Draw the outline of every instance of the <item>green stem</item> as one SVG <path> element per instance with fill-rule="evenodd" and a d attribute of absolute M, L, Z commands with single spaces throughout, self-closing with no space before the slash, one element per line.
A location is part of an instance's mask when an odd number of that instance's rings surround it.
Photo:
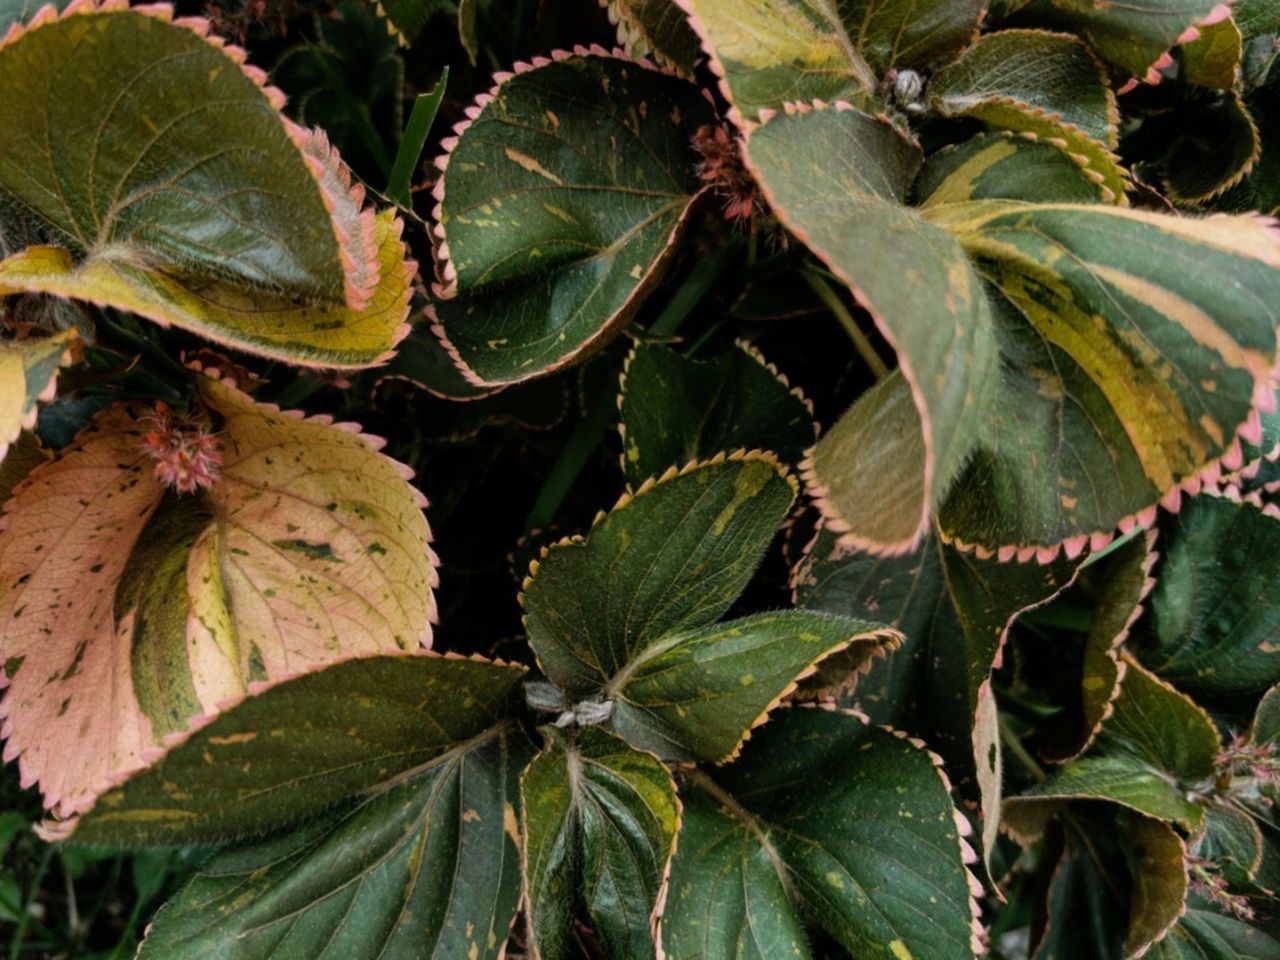
<path fill-rule="evenodd" d="M 822 275 L 815 270 L 806 268 L 801 271 L 808 284 L 840 323 L 853 343 L 857 351 L 877 379 L 881 379 L 890 372 L 875 350 L 871 342 L 863 332 L 837 293 Z"/>
<path fill-rule="evenodd" d="M 572 486 L 588 461 L 598 448 L 601 436 L 611 424 L 617 412 L 612 395 L 606 392 L 594 397 L 585 417 L 577 424 L 548 475 L 526 520 L 525 531 L 544 529 L 550 525 Z"/>
<path fill-rule="evenodd" d="M 652 337 L 671 337 L 712 288 L 732 258 L 738 254 L 743 242 L 735 238 L 700 261 L 683 283 L 654 322 L 646 329 Z"/>
<path fill-rule="evenodd" d="M 1005 718 L 1001 716 L 998 722 L 1001 742 L 1007 751 L 1019 760 L 1036 782 L 1043 782 L 1047 776 L 1039 764 L 1022 743 L 1020 739 L 1008 724 Z"/>
<path fill-rule="evenodd" d="M 55 847 L 48 845 L 45 850 L 31 885 L 18 913 L 18 923 L 11 940 L 9 954 L 10 960 L 18 960 L 22 950 L 27 928 L 34 918 L 30 917 L 30 908 L 40 888 L 54 851 Z"/>

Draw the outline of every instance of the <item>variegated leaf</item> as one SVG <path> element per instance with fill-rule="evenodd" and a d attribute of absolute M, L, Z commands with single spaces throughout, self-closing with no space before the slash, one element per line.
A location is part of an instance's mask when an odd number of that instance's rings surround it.
<path fill-rule="evenodd" d="M 1072 35 L 1021 29 L 1000 31 L 984 36 L 931 78 L 927 93 L 931 103 L 945 117 L 972 117 L 992 126 L 1038 137 L 1064 150 L 1103 189 L 1106 200 L 1126 204 L 1127 175 L 1112 152 L 1118 145 L 1119 112 L 1104 69 L 1081 40 Z"/>
<path fill-rule="evenodd" d="M 30 430 L 36 425 L 37 403 L 53 400 L 58 370 L 68 359 L 76 336 L 74 332 L 64 332 L 50 337 L 0 341 L 0 459 L 4 458 L 10 444 L 15 441 L 23 430 Z"/>
<path fill-rule="evenodd" d="M 601 347 L 632 315 L 658 279 L 700 184 L 695 169 L 694 132 L 714 121 L 711 106 L 692 84 L 642 63 L 583 51 L 501 76 L 494 90 L 480 98 L 448 144 L 436 189 L 439 274 L 436 329 L 468 381 L 491 386 L 520 381 L 559 368 Z"/>
<path fill-rule="evenodd" d="M 383 358 L 404 332 L 409 272 L 396 221 L 364 208 L 363 193 L 322 135 L 306 132 L 280 115 L 283 97 L 257 68 L 243 66 L 244 52 L 209 35 L 207 21 L 173 18 L 171 7 L 77 0 L 59 17 L 51 6 L 8 33 L 0 47 L 0 81 L 13 108 L 5 117 L 10 134 L 0 146 L 0 194 L 63 246 L 30 248 L 0 261 L 0 294 L 33 291 L 118 307 L 252 351 L 295 362 L 329 366 L 366 366 Z M 62 66 L 71 56 L 82 70 L 103 78 L 90 86 Z"/>
<path fill-rule="evenodd" d="M 994 392 L 996 354 L 991 310 L 964 250 L 948 232 L 902 204 L 921 161 L 921 148 L 886 121 L 849 108 L 779 114 L 750 133 L 746 155 L 776 215 L 848 285 L 899 354 L 900 377 L 888 378 L 867 394 L 819 441 L 803 473 L 831 526 L 845 534 L 850 543 L 884 552 L 904 552 L 918 543 L 927 530 L 929 516 L 975 444 Z"/>
<path fill-rule="evenodd" d="M 5 662 L 5 759 L 19 757 L 24 783 L 39 782 L 47 804 L 63 817 L 86 809 L 116 774 L 139 767 L 163 741 L 255 681 L 279 678 L 344 658 L 430 646 L 435 576 L 421 497 L 406 481 L 401 467 L 377 454 L 378 445 L 351 426 L 304 419 L 256 403 L 224 382 L 202 378 L 199 397 L 215 419 L 220 466 L 205 454 L 203 492 L 185 497 L 166 486 L 157 471 L 182 466 L 176 459 L 158 464 L 149 449 L 176 427 L 157 422 L 135 406 L 110 407 L 54 461 L 34 471 L 10 501 L 0 542 L 0 654 Z"/>

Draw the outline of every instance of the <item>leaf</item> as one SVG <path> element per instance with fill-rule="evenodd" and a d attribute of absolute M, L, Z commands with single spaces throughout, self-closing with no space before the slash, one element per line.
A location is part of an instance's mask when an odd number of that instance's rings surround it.
<path fill-rule="evenodd" d="M 942 754 L 962 796 L 980 804 L 984 828 L 984 853 L 994 844 L 1000 798 L 998 745 L 980 736 L 984 710 L 992 704 L 989 678 L 1012 625 L 1023 612 L 1044 603 L 1064 589 L 1075 577 L 1075 565 L 1063 559 L 1048 566 L 1009 566 L 961 554 L 931 536 L 915 554 L 884 558 L 843 548 L 829 530 L 820 530 L 792 575 L 796 606 L 848 616 L 880 619 L 904 634 L 904 644 L 886 659 L 874 663 L 850 700 L 876 724 L 886 724 L 923 738 Z"/>
<path fill-rule="evenodd" d="M 1210 861 L 1220 868 L 1229 887 L 1248 886 L 1255 878 L 1262 864 L 1264 852 L 1264 839 L 1259 826 L 1250 815 L 1227 801 L 1206 805 L 1204 811 L 1204 823 L 1195 852 L 1201 859 Z"/>
<path fill-rule="evenodd" d="M 680 805 L 671 776 L 662 764 L 597 729 L 582 729 L 573 741 L 547 727 L 548 745 L 529 765 L 520 781 L 525 813 L 522 836 L 526 912 L 532 956 L 547 960 L 568 957 L 575 903 L 580 900 L 607 957 L 621 959 L 654 957 L 656 924 L 666 895 L 667 875 L 680 821 Z"/>
<path fill-rule="evenodd" d="M 1146 955 L 1147 960 L 1273 960 L 1280 955 L 1280 943 L 1265 932 L 1233 918 L 1223 915 L 1208 907 L 1188 909 L 1186 914 L 1162 941 L 1154 945 Z"/>
<path fill-rule="evenodd" d="M 1280 32 L 1280 9 L 1268 0 L 1236 0 L 1231 9 L 1232 19 L 1245 39 L 1250 39 L 1263 35 Z"/>
<path fill-rule="evenodd" d="M 1188 880 L 1183 841 L 1168 823 L 1143 817 L 1134 817 L 1127 823 L 1126 838 L 1129 845 L 1134 886 L 1130 907 L 1129 927 L 1125 942 L 1125 956 L 1143 956 L 1152 944 L 1161 940 L 1182 916 L 1188 887 Z"/>
<path fill-rule="evenodd" d="M 665 0 L 598 0 L 617 29 L 618 41 L 627 54 L 634 57 L 652 56 L 660 63 L 691 79 L 700 54 L 699 42 L 678 6 Z"/>
<path fill-rule="evenodd" d="M 689 359 L 664 345 L 637 343 L 624 366 L 619 403 L 623 441 L 622 469 L 629 483 L 636 484 L 669 468 L 737 449 L 769 449 L 785 464 L 795 466 L 816 437 L 811 404 L 748 343 L 738 340 L 733 349 L 704 361 Z"/>
<path fill-rule="evenodd" d="M 1169 198 L 1179 204 L 1197 204 L 1219 196 L 1242 181 L 1254 167 L 1261 155 L 1262 147 L 1259 131 L 1240 93 L 1230 91 L 1192 104 L 1178 111 L 1178 121 L 1172 128 L 1167 146 L 1158 164 L 1162 183 Z"/>
<path fill-rule="evenodd" d="M 1280 686 L 1273 686 L 1262 698 L 1257 707 L 1250 733 L 1251 740 L 1255 743 L 1266 743 L 1280 740 Z"/>
<path fill-rule="evenodd" d="M 674 0 L 689 16 L 689 23 L 700 38 L 730 108 L 730 115 L 739 126 L 763 120 L 762 111 L 782 109 L 783 103 L 816 99 L 861 99 L 876 88 L 876 74 L 851 41 L 833 4 L 821 0 Z"/>
<path fill-rule="evenodd" d="M 432 16 L 441 9 L 446 9 L 439 0 L 377 0 L 378 9 L 386 18 L 391 29 L 398 37 L 401 43 L 407 46 L 412 44 L 418 37 Z"/>
<path fill-rule="evenodd" d="M 1184 695 L 1161 681 L 1126 654 L 1122 660 L 1125 668 L 1123 684 L 1113 712 L 1103 726 L 1100 740 L 1091 752 L 1059 769 L 1048 779 L 1006 803 L 1013 805 L 1032 799 L 1107 799 L 1155 818 L 1194 828 L 1202 821 L 1202 808 L 1188 797 L 1191 787 L 1215 775 L 1214 761 L 1220 749 L 1217 731 L 1205 712 Z"/>
<path fill-rule="evenodd" d="M 667 760 L 702 760 L 722 762 L 736 754 L 753 727 L 763 722 L 767 714 L 815 664 L 837 655 L 845 659 L 844 682 L 894 647 L 900 636 L 875 623 L 835 615 L 794 611 L 761 614 L 665 636 L 641 650 L 610 682 L 605 691 L 614 704 L 611 723 L 627 743 Z"/>
<path fill-rule="evenodd" d="M 20 756 L 24 783 L 39 782 L 47 804 L 63 817 L 85 810 L 115 774 L 137 768 L 163 739 L 259 680 L 276 679 L 346 657 L 430 646 L 435 575 L 420 495 L 405 481 L 402 467 L 376 453 L 379 445 L 352 426 L 333 427 L 328 419 L 305 420 L 256 403 L 226 383 L 201 377 L 200 400 L 219 419 L 220 475 L 203 494 L 183 498 L 159 480 L 144 438 L 164 428 L 135 405 L 106 409 L 55 461 L 35 469 L 10 501 L 0 544 L 0 656 L 7 664 L 3 706 L 7 760 Z"/>
<path fill-rule="evenodd" d="M 924 209 L 939 205 L 986 199 L 1024 200 L 1036 202 L 1089 203 L 1101 200 L 1100 185 L 1086 175 L 1085 170 L 1064 151 L 1043 140 L 1033 140 L 1006 132 L 977 135 L 961 143 L 942 148 L 929 156 L 916 180 L 914 191 Z"/>
<path fill-rule="evenodd" d="M 1039 744 L 1039 752 L 1048 759 L 1059 762 L 1078 757 L 1094 742 L 1103 724 L 1111 714 L 1120 691 L 1125 668 L 1121 659 L 1121 648 L 1144 609 L 1142 605 L 1156 582 L 1150 575 L 1157 556 L 1154 550 L 1155 532 L 1148 532 L 1118 546 L 1115 550 L 1083 568 L 1078 581 L 1092 589 L 1093 616 L 1083 643 L 1079 684 L 1079 709 L 1065 711 L 1054 732 Z"/>
<path fill-rule="evenodd" d="M 1214 24 L 1198 29 L 1198 38 L 1179 47 L 1182 77 L 1189 83 L 1221 90 L 1231 90 L 1235 85 L 1243 54 L 1243 38 L 1240 28 L 1232 18 L 1226 18 Z"/>
<path fill-rule="evenodd" d="M 16 441 L 23 430 L 35 428 L 38 402 L 48 402 L 54 398 L 57 374 L 60 367 L 69 362 L 71 350 L 76 341 L 75 332 L 67 331 L 44 338 L 0 340 L 0 433 L 0 459 L 4 458 L 10 445 Z"/>
<path fill-rule="evenodd" d="M 739 453 L 669 472 L 624 496 L 610 513 L 599 519 L 586 538 L 575 537 L 554 544 L 530 570 L 521 599 L 530 643 L 548 679 L 577 700 L 597 693 L 645 648 L 667 636 L 708 626 L 729 609 L 749 580 L 795 498 L 794 482 L 770 455 Z"/>
<path fill-rule="evenodd" d="M 831 527 L 845 534 L 846 543 L 879 552 L 905 552 L 919 543 L 927 529 L 928 517 L 976 440 L 989 406 L 995 358 L 991 311 L 963 250 L 946 230 L 935 227 L 901 202 L 921 160 L 920 147 L 886 122 L 852 109 L 835 108 L 779 114 L 750 133 L 746 156 L 775 213 L 851 290 L 898 353 L 901 380 L 884 381 L 860 400 L 818 443 L 802 475 Z M 890 418 L 897 426 L 888 436 L 877 424 Z"/>
<path fill-rule="evenodd" d="M 1032 135 L 1062 148 L 1104 191 L 1104 199 L 1124 205 L 1127 176 L 1113 151 L 1118 145 L 1119 112 L 1104 69 L 1082 41 L 1073 35 L 1021 29 L 1000 31 L 985 35 L 932 77 L 926 94 L 937 111 L 947 117 L 972 117 L 992 126 Z"/>
<path fill-rule="evenodd" d="M 431 760 L 404 777 L 286 835 L 220 852 L 155 916 L 139 954 L 140 960 L 248 960 L 286 955 L 408 958 L 468 956 L 493 960 L 501 956 L 518 907 L 520 884 L 517 819 L 519 774 L 534 752 L 528 738 L 509 725 L 499 725 Z"/>
<path fill-rule="evenodd" d="M 0 262 L 0 296 L 21 292 L 42 292 L 131 311 L 165 325 L 171 324 L 233 347 L 300 365 L 331 367 L 362 367 L 388 359 L 390 347 L 409 330 L 403 322 L 407 315 L 411 276 L 417 265 L 404 262 L 405 249 L 400 239 L 402 224 L 390 210 L 376 217 L 374 234 L 382 278 L 365 307 L 358 311 L 342 306 L 279 300 L 268 294 L 247 294 L 243 288 L 220 281 L 155 273 L 126 261 L 92 257 L 76 265 L 62 247 L 31 247 Z"/>
<path fill-rule="evenodd" d="M 710 105 L 691 83 L 620 57 L 566 53 L 512 75 L 502 74 L 492 92 L 481 97 L 447 145 L 436 190 L 436 230 L 440 276 L 437 330 L 467 379 L 479 385 L 508 384 L 557 369 L 599 348 L 628 320 L 658 280 L 700 184 L 692 141 L 695 130 L 714 121 Z"/>
<path fill-rule="evenodd" d="M 936 223 L 946 223 L 977 262 L 997 319 L 1001 371 L 994 405 L 981 441 L 938 516 L 943 536 L 1007 556 L 1050 558 L 1063 542 L 1071 551 L 1106 544 L 1117 526 L 1123 532 L 1152 523 L 1157 501 L 1176 509 L 1183 489 L 1193 492 L 1234 461 L 1237 434 L 1250 435 L 1257 425 L 1256 404 L 1270 403 L 1269 371 L 1274 360 L 1280 253 L 1264 221 L 1246 218 L 1185 219 L 1100 205 L 1030 204 L 991 200 L 930 206 L 925 213 Z M 1235 278 L 1228 287 L 1214 280 L 1225 274 Z"/>
<path fill-rule="evenodd" d="M 1113 4 L 1052 0 L 1036 0 L 1027 9 L 1027 18 L 1082 37 L 1106 62 L 1148 83 L 1158 83 L 1162 56 L 1179 41 L 1188 29 L 1207 19 L 1216 12 L 1219 0 L 1154 0 L 1141 4 Z"/>
<path fill-rule="evenodd" d="M 174 20 L 168 6 L 127 8 L 78 2 L 61 16 L 41 15 L 8 34 L 0 50 L 0 82 L 12 98 L 8 137 L 0 148 L 0 192 L 67 245 L 68 250 L 35 248 L 0 262 L 0 294 L 33 290 L 115 306 L 269 356 L 326 365 L 362 366 L 381 360 L 401 334 L 408 271 L 393 219 L 378 225 L 348 173 L 322 136 L 304 131 L 279 115 L 283 95 L 265 86 L 262 70 L 242 66 L 243 52 L 207 35 L 208 23 L 194 18 Z M 104 78 L 88 87 L 59 66 L 73 51 L 78 68 Z"/>
<path fill-rule="evenodd" d="M 90 844 L 171 845 L 258 835 L 307 818 L 357 794 L 385 793 L 374 788 L 407 781 L 410 772 L 432 765 L 473 738 L 492 739 L 491 728 L 508 714 L 508 702 L 525 670 L 518 666 L 447 655 L 419 653 L 358 658 L 260 690 L 211 720 L 172 739 L 164 755 L 99 798 L 95 806 L 75 823 L 62 825 L 61 836 L 74 827 L 76 841 Z"/>
<path fill-rule="evenodd" d="M 1145 666 L 1188 692 L 1217 699 L 1239 710 L 1242 700 L 1251 702 L 1280 680 L 1280 521 L 1249 504 L 1236 504 L 1221 498 L 1203 495 L 1189 500 L 1182 513 L 1161 518 L 1162 554 L 1150 603 L 1151 615 L 1137 649 Z"/>
<path fill-rule="evenodd" d="M 791 709 L 755 734 L 738 761 L 713 775 L 691 774 L 685 790 L 685 818 L 672 867 L 670 892 L 661 923 L 663 948 L 669 957 L 735 958 L 812 957 L 801 931 L 801 916 L 808 918 L 854 955 L 939 960 L 974 956 L 978 946 L 961 817 L 951 804 L 946 782 L 929 754 L 893 734 L 863 725 L 856 717 L 823 709 Z"/>

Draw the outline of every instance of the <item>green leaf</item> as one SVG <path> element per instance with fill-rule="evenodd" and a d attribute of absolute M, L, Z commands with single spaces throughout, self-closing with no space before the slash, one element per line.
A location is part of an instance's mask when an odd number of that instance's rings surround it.
<path fill-rule="evenodd" d="M 1237 504 L 1214 496 L 1200 496 L 1187 503 L 1181 513 L 1161 517 L 1161 558 L 1150 603 L 1151 613 L 1139 651 L 1143 664 L 1187 692 L 1219 699 L 1237 708 L 1280 681 L 1280 521 L 1249 504 Z"/>
<path fill-rule="evenodd" d="M 632 57 L 652 56 L 660 63 L 687 77 L 692 77 L 700 53 L 698 37 L 694 34 L 680 8 L 669 0 L 598 0 L 608 13 L 610 21 L 616 25 L 619 44 Z"/>
<path fill-rule="evenodd" d="M 1157 165 L 1166 194 L 1175 202 L 1186 205 L 1199 204 L 1217 197 L 1238 184 L 1249 174 L 1261 156 L 1262 144 L 1258 128 L 1240 94 L 1234 90 L 1192 102 L 1179 111 L 1164 151 Z"/>
<path fill-rule="evenodd" d="M 5 36 L 11 27 L 16 24 L 24 24 L 31 20 L 44 6 L 53 6 L 59 13 L 68 6 L 71 0 L 0 0 L 0 37 Z"/>
<path fill-rule="evenodd" d="M 1221 90 L 1230 90 L 1235 86 L 1243 55 L 1243 40 L 1241 29 L 1231 17 L 1198 30 L 1198 38 L 1179 47 L 1182 77 L 1189 83 Z"/>
<path fill-rule="evenodd" d="M 947 231 L 934 226 L 902 202 L 921 161 L 920 147 L 886 122 L 849 108 L 779 114 L 751 132 L 746 155 L 776 214 L 845 282 L 897 351 L 902 378 L 884 381 L 862 398 L 819 442 L 803 475 L 830 525 L 846 534 L 846 542 L 883 552 L 910 550 L 925 534 L 929 515 L 978 438 L 993 393 L 996 355 L 990 307 L 963 249 Z M 896 424 L 891 432 L 876 427 L 887 420 Z"/>
<path fill-rule="evenodd" d="M 495 960 L 503 954 L 521 893 L 518 836 L 519 774 L 534 753 L 528 738 L 511 725 L 498 725 L 334 813 L 327 814 L 289 834 L 218 853 L 155 917 L 138 956 L 142 960 L 252 960 L 256 958 L 337 956 L 398 958 L 451 957 Z"/>
<path fill-rule="evenodd" d="M 410 45 L 416 40 L 432 16 L 439 11 L 447 8 L 441 0 L 377 0 L 377 7 L 386 18 L 391 28 L 403 44 Z"/>
<path fill-rule="evenodd" d="M 1094 749 L 1080 759 L 1071 762 L 1009 803 L 1025 802 L 1024 798 L 1109 800 L 1161 820 L 1174 821 L 1190 829 L 1201 824 L 1202 806 L 1188 797 L 1190 789 L 1215 775 L 1214 761 L 1220 749 L 1217 731 L 1208 716 L 1194 702 L 1156 677 L 1126 654 L 1122 659 L 1125 669 L 1120 695 Z"/>
<path fill-rule="evenodd" d="M 547 960 L 561 960 L 569 955 L 573 917 L 580 902 L 608 957 L 620 960 L 641 960 L 654 957 L 656 924 L 666 892 L 667 875 L 680 821 L 680 806 L 671 774 L 653 757 L 634 751 L 615 738 L 596 729 L 581 729 L 574 740 L 545 727 L 549 744 L 529 765 L 521 779 L 524 816 L 522 846 L 525 881 L 525 907 L 533 955 Z"/>
<path fill-rule="evenodd" d="M 801 917 L 809 918 L 854 955 L 943 960 L 974 956 L 977 946 L 975 913 L 959 824 L 964 822 L 952 805 L 947 784 L 929 754 L 898 737 L 839 712 L 799 708 L 786 711 L 752 738 L 738 761 L 715 772 L 714 779 L 700 772 L 689 776 L 685 790 L 685 819 L 671 871 L 671 887 L 660 927 L 667 956 L 727 960 L 792 956 L 805 960 L 812 957 L 801 931 Z"/>
<path fill-rule="evenodd" d="M 1169 824 L 1144 817 L 1135 817 L 1128 820 L 1126 832 L 1134 887 L 1131 899 L 1129 925 L 1125 943 L 1125 955 L 1140 956 L 1155 942 L 1163 938 L 1183 914 L 1188 887 L 1188 876 L 1185 861 L 1186 851 L 1182 840 Z"/>
<path fill-rule="evenodd" d="M 1272 687 L 1261 699 L 1256 710 L 1250 734 L 1251 740 L 1255 743 L 1266 743 L 1280 740 L 1280 685 Z"/>
<path fill-rule="evenodd" d="M 936 223 L 947 224 L 975 260 L 997 320 L 1000 362 L 997 397 L 979 443 L 938 517 L 944 536 L 1008 555 L 1051 557 L 1063 541 L 1071 552 L 1107 543 L 1117 525 L 1123 532 L 1153 523 L 1158 500 L 1176 508 L 1183 488 L 1194 491 L 1220 474 L 1220 460 L 1236 457 L 1237 434 L 1250 435 L 1257 427 L 1256 405 L 1270 399 L 1269 372 L 1275 357 L 1275 327 L 1280 315 L 1280 254 L 1263 221 L 1219 216 L 1193 220 L 1100 205 L 1032 204 L 990 200 L 930 206 L 925 213 Z M 1235 278 L 1230 286 L 1216 281 L 1223 274 Z"/>
<path fill-rule="evenodd" d="M 161 845 L 210 841 L 263 833 L 315 814 L 355 794 L 387 784 L 420 767 L 434 763 L 474 738 L 490 738 L 492 726 L 505 716 L 512 693 L 525 671 L 522 667 L 445 655 L 408 654 L 356 659 L 276 685 L 250 696 L 209 723 L 174 739 L 162 757 L 103 796 L 79 821 L 59 825 L 61 834 L 74 829 L 77 842 L 116 845 Z"/>
<path fill-rule="evenodd" d="M 530 643 L 547 678 L 575 699 L 597 693 L 643 649 L 669 635 L 708 626 L 725 613 L 744 588 L 794 500 L 794 482 L 768 454 L 737 454 L 671 472 L 623 497 L 613 511 L 599 519 L 586 538 L 574 537 L 552 546 L 532 568 L 521 599 Z"/>
<path fill-rule="evenodd" d="M 1246 40 L 1259 36 L 1280 32 L 1280 8 L 1268 0 L 1235 0 L 1231 10 L 1232 18 Z"/>
<path fill-rule="evenodd" d="M 0 45 L 0 80 L 14 107 L 5 118 L 10 134 L 0 146 L 0 193 L 68 248 L 33 248 L 0 262 L 0 293 L 42 292 L 118 307 L 268 356 L 325 366 L 364 366 L 383 358 L 403 333 L 409 272 L 396 223 L 363 208 L 363 194 L 322 135 L 307 132 L 280 116 L 281 93 L 263 85 L 263 71 L 242 66 L 244 52 L 207 38 L 208 23 L 191 19 L 173 20 L 170 7 L 105 8 L 79 3 L 61 16 L 38 16 Z M 72 55 L 80 73 L 60 68 Z M 90 73 L 103 78 L 87 87 L 80 79 Z"/>
<path fill-rule="evenodd" d="M 1103 67 L 1078 37 L 1038 30 L 1005 30 L 985 35 L 931 78 L 927 93 L 931 104 L 945 117 L 972 117 L 992 126 L 1032 135 L 1061 147 L 1103 190 L 1104 199 L 1124 205 L 1127 176 L 1113 152 L 1118 144 L 1119 113 Z"/>
<path fill-rule="evenodd" d="M 998 745 L 979 735 L 984 704 L 991 704 L 989 678 L 1011 626 L 1023 612 L 1044 603 L 1065 588 L 1075 575 L 1075 565 L 1063 559 L 1047 566 L 1002 564 L 962 554 L 931 536 L 915 554 L 883 558 L 841 547 L 833 533 L 821 530 L 792 574 L 796 606 L 844 615 L 880 619 L 904 634 L 904 644 L 886 659 L 873 663 L 850 700 L 876 724 L 886 724 L 923 738 L 942 755 L 963 796 L 981 804 L 985 851 L 994 843 L 1000 797 Z"/>
<path fill-rule="evenodd" d="M 1280 942 L 1265 932 L 1232 917 L 1223 915 L 1205 903 L 1189 909 L 1186 914 L 1170 931 L 1168 935 L 1144 955 L 1149 960 L 1277 960 L 1280 956 Z"/>
<path fill-rule="evenodd" d="M 852 685 L 860 670 L 893 647 L 900 637 L 876 623 L 828 614 L 784 611 L 760 614 L 682 633 L 668 634 L 640 651 L 610 682 L 605 691 L 613 702 L 612 727 L 630 744 L 667 760 L 704 760 L 722 762 L 736 754 L 753 727 L 763 722 L 769 711 L 795 688 L 798 678 L 829 657 L 840 656 L 845 669 L 836 686 Z"/>
<path fill-rule="evenodd" d="M 1208 18 L 1218 5 L 1218 0 L 1154 0 L 1141 4 L 1098 4 L 1073 0 L 1035 0 L 1026 10 L 1026 18 L 1080 36 L 1107 62 L 1136 77 L 1152 83 L 1158 82 L 1162 56 L 1179 41 L 1187 29 Z"/>
<path fill-rule="evenodd" d="M 1220 868 L 1229 887 L 1246 887 L 1254 881 L 1261 866 L 1264 854 L 1264 840 L 1260 827 L 1250 814 L 1232 804 L 1229 798 L 1225 802 L 1206 805 L 1204 809 L 1204 826 L 1195 853 L 1204 860 L 1210 861 Z"/>
<path fill-rule="evenodd" d="M 10 502 L 0 548 L 0 659 L 15 664 L 5 677 L 6 757 L 20 759 L 25 782 L 39 781 L 47 805 L 65 817 L 81 811 L 121 772 L 135 769 L 169 736 L 257 682 L 289 676 L 349 657 L 430 647 L 436 575 L 421 495 L 405 480 L 406 468 L 377 453 L 381 443 L 324 417 L 310 420 L 258 403 L 226 382 L 201 376 L 196 389 L 205 421 L 181 423 L 167 410 L 120 404 L 101 413 L 59 457 L 33 471 Z"/>
<path fill-rule="evenodd" d="M 740 340 L 732 350 L 702 361 L 687 358 L 667 347 L 641 342 L 634 347 L 624 369 L 619 400 L 623 437 L 623 470 L 629 483 L 636 484 L 669 468 L 739 449 L 766 449 L 774 452 L 782 463 L 795 466 L 816 437 L 811 406 L 753 347 Z"/>
<path fill-rule="evenodd" d="M 1104 722 L 1111 714 L 1120 691 L 1124 669 L 1120 663 L 1121 648 L 1142 611 L 1142 604 L 1155 583 L 1150 574 L 1157 555 L 1153 550 L 1156 534 L 1149 532 L 1120 545 L 1111 553 L 1097 558 L 1082 570 L 1077 582 L 1090 589 L 1093 614 L 1083 646 L 1079 684 L 1079 709 L 1065 711 L 1054 733 L 1038 744 L 1040 753 L 1048 759 L 1058 762 L 1078 757 L 1094 742 Z"/>
<path fill-rule="evenodd" d="M 477 100 L 472 119 L 455 128 L 436 188 L 439 274 L 438 328 L 468 381 L 493 385 L 526 379 L 561 367 L 598 348 L 629 319 L 658 280 L 700 184 L 695 171 L 694 132 L 714 119 L 711 107 L 692 84 L 635 62 L 595 54 L 565 56 L 510 75 L 500 75 L 497 87 Z"/>
<path fill-rule="evenodd" d="M 1003 199 L 1036 202 L 1089 203 L 1101 199 L 1100 186 L 1086 175 L 1085 170 L 1064 151 L 1042 140 L 1030 140 L 1006 131 L 998 134 L 979 134 L 959 144 L 946 147 L 931 154 L 917 177 L 914 190 L 922 208 L 972 200 Z"/>
<path fill-rule="evenodd" d="M 823 0 L 674 0 L 685 12 L 708 54 L 713 71 L 721 78 L 721 88 L 731 107 L 730 115 L 739 125 L 763 120 L 762 111 L 780 110 L 785 102 L 815 100 L 860 100 L 876 88 L 876 73 L 852 44 L 835 6 Z"/>

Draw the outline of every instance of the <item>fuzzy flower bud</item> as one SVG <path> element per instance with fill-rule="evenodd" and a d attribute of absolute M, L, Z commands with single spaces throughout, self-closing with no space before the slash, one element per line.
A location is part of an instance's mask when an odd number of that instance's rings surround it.
<path fill-rule="evenodd" d="M 148 418 L 155 428 L 142 438 L 142 450 L 156 461 L 155 476 L 164 485 L 184 494 L 191 493 L 210 487 L 216 482 L 222 461 L 218 440 L 203 424 L 175 417 L 166 403 L 157 402 L 154 414 Z"/>

